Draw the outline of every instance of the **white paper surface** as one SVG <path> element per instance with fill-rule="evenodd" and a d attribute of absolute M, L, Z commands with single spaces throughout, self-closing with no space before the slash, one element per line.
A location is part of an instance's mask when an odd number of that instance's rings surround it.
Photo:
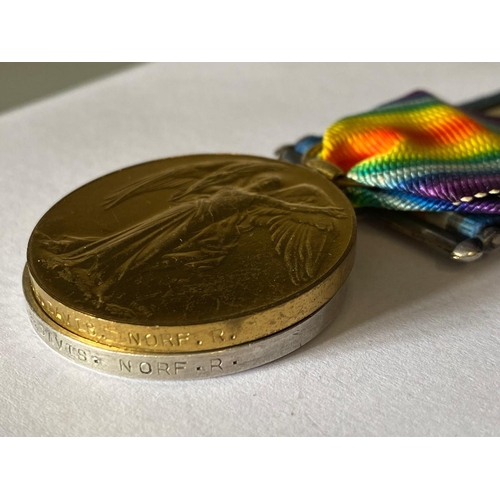
<path fill-rule="evenodd" d="M 500 314 L 498 303 L 500 288 L 500 253 L 468 265 L 456 265 L 400 236 L 361 224 L 356 258 L 344 309 L 331 327 L 311 343 L 286 358 L 260 368 L 219 379 L 182 382 L 153 382 L 115 378 L 82 368 L 60 357 L 39 340 L 28 321 L 21 286 L 27 240 L 36 222 L 51 205 L 81 184 L 113 170 L 159 157 L 204 152 L 234 152 L 271 156 L 276 147 L 310 133 L 321 133 L 333 120 L 371 107 L 421 87 L 455 103 L 500 89 L 500 64 L 325 64 L 321 65 L 265 64 L 175 64 L 143 66 L 0 116 L 0 209 L 2 257 L 0 261 L 0 435 L 224 435 L 498 435 L 500 431 Z"/>

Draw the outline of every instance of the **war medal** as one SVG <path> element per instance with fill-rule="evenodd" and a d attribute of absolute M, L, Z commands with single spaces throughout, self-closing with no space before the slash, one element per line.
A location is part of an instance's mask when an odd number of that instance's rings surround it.
<path fill-rule="evenodd" d="M 380 220 L 398 216 L 396 227 L 414 236 L 420 235 L 466 262 L 498 244 L 490 224 L 476 222 L 482 207 L 492 216 L 498 208 L 500 141 L 498 134 L 455 108 L 438 112 L 434 128 L 426 132 L 436 101 L 426 95 L 414 95 L 332 127 L 321 142 L 313 137 L 280 150 L 280 160 L 241 155 L 199 155 L 162 159 L 116 171 L 78 188 L 53 206 L 36 225 L 28 245 L 28 261 L 23 280 L 31 320 L 40 337 L 57 352 L 83 365 L 116 375 L 164 379 L 212 377 L 252 368 L 292 352 L 321 332 L 331 321 L 341 301 L 344 284 L 353 266 L 356 223 L 354 208 L 385 209 Z M 474 213 L 475 223 L 464 223 L 464 214 L 436 220 L 433 240 L 421 227 L 434 223 L 429 215 L 408 216 L 391 210 L 436 210 Z M 472 160 L 456 162 L 457 151 L 463 153 L 470 138 L 475 146 L 486 140 L 487 151 L 473 151 L 477 167 L 467 170 Z M 460 222 L 460 227 L 477 228 L 477 234 L 450 233 Z M 469 184 L 480 194 L 464 201 Z M 404 182 L 414 174 L 419 182 Z M 459 149 L 449 148 L 455 140 Z"/>

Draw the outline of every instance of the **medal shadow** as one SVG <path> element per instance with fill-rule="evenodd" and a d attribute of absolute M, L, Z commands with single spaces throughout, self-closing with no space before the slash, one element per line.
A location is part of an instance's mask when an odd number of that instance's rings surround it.
<path fill-rule="evenodd" d="M 412 338 L 424 335 L 431 336 L 438 334 L 440 317 L 450 321 L 446 312 L 446 304 L 458 300 L 463 300 L 463 314 L 475 306 L 465 300 L 467 296 L 476 297 L 481 293 L 487 294 L 488 290 L 481 286 L 482 276 L 486 282 L 493 266 L 498 265 L 500 252 L 485 254 L 480 260 L 469 263 L 453 261 L 447 255 L 418 242 L 395 231 L 371 224 L 367 221 L 359 221 L 355 264 L 347 283 L 346 297 L 337 315 L 326 329 L 302 348 L 291 355 L 300 355 L 320 347 L 337 347 L 342 350 L 357 349 L 366 349 L 368 343 L 384 344 L 401 341 L 401 331 L 408 332 Z M 436 330 L 424 329 L 419 324 L 419 318 L 436 318 Z M 461 318 L 454 318 L 458 326 Z M 367 323 L 373 327 L 367 328 Z"/>

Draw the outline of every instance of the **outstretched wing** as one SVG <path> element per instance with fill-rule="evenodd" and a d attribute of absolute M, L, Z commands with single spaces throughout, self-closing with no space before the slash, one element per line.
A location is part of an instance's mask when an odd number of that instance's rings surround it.
<path fill-rule="evenodd" d="M 277 252 L 283 259 L 293 283 L 297 285 L 308 281 L 316 276 L 329 245 L 338 234 L 332 216 L 318 214 L 294 213 L 279 209 L 260 208 L 252 212 L 252 221 L 254 225 L 267 227 Z"/>
<path fill-rule="evenodd" d="M 272 240 L 275 244 L 276 251 L 282 256 L 284 260 L 293 283 L 298 284 L 308 281 L 315 276 L 322 261 L 325 247 L 330 233 L 324 229 L 318 229 L 317 227 L 282 216 L 272 218 L 269 227 Z"/>

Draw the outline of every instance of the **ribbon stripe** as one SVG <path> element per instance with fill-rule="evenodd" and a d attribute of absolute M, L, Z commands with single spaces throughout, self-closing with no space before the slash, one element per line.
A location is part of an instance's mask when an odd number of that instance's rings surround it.
<path fill-rule="evenodd" d="M 322 141 L 321 157 L 339 167 L 346 173 L 346 177 L 360 183 L 360 187 L 349 187 L 346 192 L 356 207 L 367 206 L 400 210 L 449 211 L 494 214 L 500 214 L 500 131 L 494 119 L 477 115 L 447 104 L 428 93 L 416 92 L 368 112 L 344 118 L 327 129 Z M 299 151 L 311 145 L 318 138 L 312 137 L 299 142 L 295 147 Z"/>

